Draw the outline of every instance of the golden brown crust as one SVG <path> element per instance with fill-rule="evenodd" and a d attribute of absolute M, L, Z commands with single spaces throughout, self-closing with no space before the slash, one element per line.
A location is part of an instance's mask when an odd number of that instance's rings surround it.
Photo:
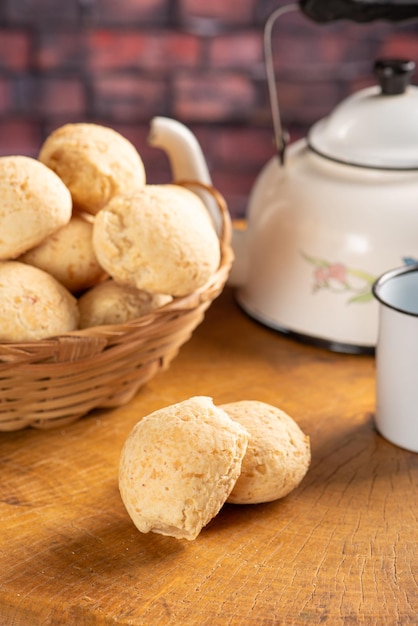
<path fill-rule="evenodd" d="M 243 461 L 241 474 L 229 497 L 228 502 L 238 504 L 248 504 L 264 502 L 275 500 L 285 496 L 298 486 L 308 470 L 311 458 L 310 444 L 309 437 L 305 435 L 293 419 L 283 411 L 264 402 L 246 400 L 221 405 L 222 409 L 233 419 L 246 428 L 250 435 L 247 451 Z"/>
<path fill-rule="evenodd" d="M 115 281 L 153 293 L 165 293 L 174 296 L 183 296 L 204 285 L 220 264 L 220 247 L 218 238 L 206 208 L 198 196 L 189 190 L 170 185 L 146 185 L 142 190 L 131 196 L 117 196 L 96 216 L 93 235 L 93 244 L 99 262 Z"/>
<path fill-rule="evenodd" d="M 49 135 L 40 150 L 39 160 L 53 170 L 62 180 L 71 192 L 74 205 L 77 209 L 95 214 L 114 196 L 120 193 L 131 193 L 141 188 L 145 183 L 145 169 L 141 158 L 133 144 L 115 130 L 101 125 L 85 123 L 65 124 Z"/>
<path fill-rule="evenodd" d="M 47 238 L 38 246 L 30 250 L 20 257 L 19 261 L 32 265 L 49 273 L 68 289 L 71 293 L 77 293 L 89 288 L 96 284 L 106 276 L 104 271 L 98 262 L 93 248 L 92 237 L 93 223 L 78 214 L 73 214 L 70 222 Z"/>
<path fill-rule="evenodd" d="M 214 406 L 212 399 L 204 396 L 189 399 L 159 410 L 143 418 L 132 430 L 125 443 L 120 460 L 119 485 L 122 499 L 132 520 L 139 530 L 145 533 L 151 531 L 161 534 L 192 540 L 196 538 L 202 529 L 220 510 L 236 481 L 247 446 L 248 434 L 239 424 L 229 419 L 225 412 Z"/>
<path fill-rule="evenodd" d="M 80 328 L 86 328 L 94 326 L 112 324 L 122 324 L 139 317 L 145 315 L 171 301 L 173 297 L 162 294 L 153 294 L 117 284 L 110 279 L 90 289 L 79 298 L 78 303 L 80 315 Z"/>
<path fill-rule="evenodd" d="M 66 224 L 71 219 L 72 205 L 70 193 L 58 176 L 43 164 L 32 158 L 19 155 L 0 157 L 0 260 L 13 259 L 40 243 L 47 237 Z"/>
<path fill-rule="evenodd" d="M 78 311 L 76 299 L 57 281 L 47 273 L 37 268 L 15 261 L 0 262 L 0 341 L 11 341 L 15 342 L 34 341 L 68 332 L 76 329 L 78 325 Z"/>

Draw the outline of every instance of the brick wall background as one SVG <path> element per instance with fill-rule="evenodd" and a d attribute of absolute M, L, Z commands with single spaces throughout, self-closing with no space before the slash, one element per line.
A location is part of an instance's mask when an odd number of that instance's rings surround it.
<path fill-rule="evenodd" d="M 146 166 L 149 182 L 169 182 L 168 162 L 162 152 L 148 147 L 147 140 L 150 119 L 155 115 L 174 117 L 187 124 L 196 134 L 206 154 L 214 182 L 226 197 L 232 214 L 237 217 L 244 215 L 249 190 L 264 163 L 273 155 L 272 128 L 263 56 L 263 28 L 267 16 L 284 2 L 268 0 L 57 0 L 0 0 L 0 154 L 24 154 L 36 156 L 42 141 L 51 130 L 68 121 L 91 121 L 112 126 L 130 139 L 140 151 Z M 380 22 L 368 26 L 342 22 L 329 25 L 314 24 L 297 11 L 279 19 L 274 30 L 274 49 L 281 116 L 293 140 L 305 134 L 307 128 L 353 91 L 373 82 L 372 62 L 379 56 L 399 56 L 418 60 L 418 22 L 395 25 Z"/>

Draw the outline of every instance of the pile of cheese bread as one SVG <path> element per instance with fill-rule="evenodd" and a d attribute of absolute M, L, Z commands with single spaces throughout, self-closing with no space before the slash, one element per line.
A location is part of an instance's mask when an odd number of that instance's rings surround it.
<path fill-rule="evenodd" d="M 257 504 L 283 498 L 298 486 L 307 472 L 311 461 L 310 437 L 305 435 L 293 418 L 280 409 L 267 403 L 254 400 L 242 400 L 216 406 L 209 396 L 196 396 L 158 410 L 142 418 L 130 432 L 122 448 L 119 467 L 119 487 L 122 500 L 135 526 L 143 533 L 152 532 L 181 539 L 195 540 L 205 526 L 218 514 L 225 502 L 236 504 Z"/>
<path fill-rule="evenodd" d="M 131 142 L 114 130 L 97 124 L 75 123 L 62 126 L 50 134 L 41 147 L 38 158 L 16 155 L 0 157 L 0 342 L 35 341 L 82 328 L 106 324 L 121 324 L 145 314 L 201 287 L 219 267 L 220 253 L 219 239 L 205 205 L 195 193 L 178 185 L 147 185 L 143 160 Z"/>

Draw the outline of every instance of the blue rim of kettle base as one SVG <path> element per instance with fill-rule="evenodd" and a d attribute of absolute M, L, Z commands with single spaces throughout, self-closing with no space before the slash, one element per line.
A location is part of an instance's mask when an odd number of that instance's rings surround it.
<path fill-rule="evenodd" d="M 327 350 L 335 353 L 357 355 L 374 355 L 376 348 L 374 345 L 360 345 L 340 342 L 298 332 L 291 330 L 272 321 L 267 319 L 252 309 L 248 308 L 239 298 L 235 291 L 234 298 L 240 308 L 251 320 L 256 322 L 264 327 L 276 332 L 299 343 Z"/>
<path fill-rule="evenodd" d="M 371 289 L 373 295 L 380 304 L 388 308 L 403 314 L 413 317 L 418 317 L 418 314 L 393 305 L 387 302 L 379 295 L 378 291 L 384 284 L 397 277 L 411 273 L 415 273 L 418 272 L 418 263 L 417 263 L 389 270 L 380 276 L 373 284 Z"/>

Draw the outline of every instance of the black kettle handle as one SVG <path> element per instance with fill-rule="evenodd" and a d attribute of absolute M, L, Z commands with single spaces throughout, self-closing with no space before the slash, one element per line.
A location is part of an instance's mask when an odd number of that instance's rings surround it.
<path fill-rule="evenodd" d="M 326 23 L 345 19 L 361 23 L 365 23 L 380 20 L 385 20 L 393 22 L 398 22 L 418 18 L 418 3 L 404 2 L 396 2 L 396 4 L 392 2 L 363 0 L 299 0 L 299 5 L 302 12 L 313 21 L 321 23 Z"/>

